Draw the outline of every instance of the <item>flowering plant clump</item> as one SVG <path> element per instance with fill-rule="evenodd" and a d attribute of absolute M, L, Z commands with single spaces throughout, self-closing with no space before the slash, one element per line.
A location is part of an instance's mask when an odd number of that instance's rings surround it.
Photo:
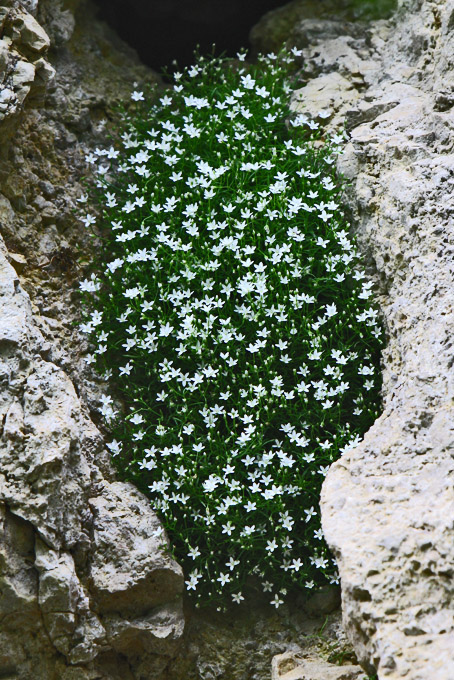
<path fill-rule="evenodd" d="M 86 158 L 95 168 L 94 200 L 99 208 L 99 220 L 89 213 L 82 219 L 87 227 L 97 222 L 101 246 L 94 273 L 80 284 L 86 305 L 82 330 L 90 336 L 94 351 L 86 359 L 115 381 L 126 407 L 115 413 L 111 396 L 105 396 L 101 407 L 115 438 L 109 445 L 120 473 L 148 494 L 169 535 L 176 555 L 186 571 L 186 585 L 199 604 L 241 602 L 249 584 L 263 589 L 277 608 L 292 586 L 311 588 L 328 580 L 337 582 L 335 564 L 323 539 L 318 506 L 320 488 L 331 462 L 359 441 L 379 413 L 381 329 L 372 299 L 371 282 L 367 280 L 338 201 L 342 186 L 333 168 L 345 135 L 324 138 L 319 124 L 289 111 L 292 53 L 262 56 L 255 65 L 245 63 L 243 52 L 237 61 L 198 58 L 195 65 L 174 76 L 175 84 L 164 93 L 133 91 L 133 109 L 124 114 L 123 130 L 116 146 L 95 150 Z"/>

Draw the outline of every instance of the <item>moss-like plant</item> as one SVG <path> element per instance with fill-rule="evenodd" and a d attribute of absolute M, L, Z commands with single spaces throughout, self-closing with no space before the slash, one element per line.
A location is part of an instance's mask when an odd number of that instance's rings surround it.
<path fill-rule="evenodd" d="M 174 85 L 164 93 L 133 91 L 133 108 L 124 114 L 122 133 L 109 149 L 96 149 L 86 157 L 97 177 L 89 200 L 97 206 L 98 220 L 90 212 L 82 219 L 87 228 L 95 223 L 101 247 L 91 276 L 81 283 L 86 308 L 82 329 L 93 342 L 93 352 L 86 359 L 113 380 L 126 406 L 115 413 L 112 397 L 105 395 L 101 409 L 115 437 L 109 446 L 120 474 L 148 494 L 169 535 L 176 556 L 185 569 L 187 588 L 199 604 L 241 602 L 249 585 L 258 585 L 278 608 L 293 585 L 308 590 L 328 580 L 337 582 L 336 567 L 322 536 L 318 503 L 321 484 L 332 462 L 348 448 L 356 445 L 379 413 L 381 328 L 372 298 L 372 283 L 367 280 L 341 207 L 342 182 L 335 172 L 335 161 L 345 139 L 342 132 L 329 139 L 323 136 L 322 123 L 328 112 L 319 112 L 319 123 L 289 112 L 293 54 L 263 55 L 254 66 L 245 62 L 243 52 L 233 64 L 224 59 L 198 58 L 194 66 L 174 75 Z"/>

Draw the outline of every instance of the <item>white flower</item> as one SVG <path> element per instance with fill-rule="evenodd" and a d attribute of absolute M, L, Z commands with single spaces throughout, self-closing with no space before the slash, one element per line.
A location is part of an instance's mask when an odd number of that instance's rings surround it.
<path fill-rule="evenodd" d="M 257 95 L 263 98 L 267 98 L 270 94 L 270 93 L 264 86 L 262 87 L 256 87 L 255 91 Z"/>
<path fill-rule="evenodd" d="M 132 369 L 132 365 L 129 361 L 125 366 L 121 367 L 119 367 L 119 371 L 120 375 L 129 375 Z"/>
<path fill-rule="evenodd" d="M 201 554 L 200 550 L 196 547 L 195 548 L 191 548 L 188 552 L 188 556 L 192 558 L 193 560 L 200 556 Z"/>
<path fill-rule="evenodd" d="M 215 475 L 212 474 L 208 479 L 204 481 L 202 485 L 205 492 L 206 493 L 210 493 L 214 491 L 217 487 L 221 481 L 219 477 Z"/>
<path fill-rule="evenodd" d="M 304 509 L 304 512 L 306 515 L 305 521 L 308 522 L 310 521 L 311 517 L 316 516 L 317 514 L 313 506 L 312 506 L 308 509 Z"/>
<path fill-rule="evenodd" d="M 193 95 L 188 96 L 190 97 L 184 97 L 184 99 L 186 106 L 191 107 L 195 107 L 196 109 L 200 109 L 205 107 L 209 107 L 210 105 L 209 101 L 205 98 L 198 98 Z"/>
<path fill-rule="evenodd" d="M 159 335 L 162 336 L 166 337 L 170 335 L 174 328 L 170 323 L 166 323 L 160 327 L 160 331 Z"/>
<path fill-rule="evenodd" d="M 86 218 L 81 218 L 81 220 L 84 224 L 86 228 L 87 227 L 91 225 L 96 223 L 96 217 L 90 214 L 88 214 L 84 217 Z"/>
<path fill-rule="evenodd" d="M 225 574 L 221 573 L 219 577 L 216 580 L 221 583 L 221 586 L 223 586 L 227 583 L 230 582 L 231 579 L 229 574 Z"/>
<path fill-rule="evenodd" d="M 226 567 L 227 565 L 232 572 L 234 568 L 240 564 L 240 560 L 236 560 L 232 557 L 230 557 L 228 562 L 226 562 Z"/>
<path fill-rule="evenodd" d="M 240 536 L 245 537 L 249 536 L 254 533 L 256 529 L 255 525 L 250 525 L 252 526 L 245 526 L 243 530 L 241 531 Z"/>
<path fill-rule="evenodd" d="M 284 601 L 280 599 L 278 595 L 276 594 L 273 600 L 271 600 L 270 604 L 274 605 L 277 609 L 282 603 L 283 605 Z"/>
<path fill-rule="evenodd" d="M 241 76 L 241 82 L 244 88 L 247 89 L 253 89 L 256 81 L 250 76 L 250 74 L 245 75 L 247 76 Z"/>
<path fill-rule="evenodd" d="M 190 204 L 184 209 L 183 214 L 188 217 L 190 217 L 194 216 L 197 212 L 199 207 L 198 204 L 194 203 L 195 204 Z"/>
<path fill-rule="evenodd" d="M 271 540 L 273 541 L 267 541 L 266 551 L 267 549 L 267 551 L 272 553 L 278 546 L 278 545 L 275 539 Z"/>
<path fill-rule="evenodd" d="M 321 569 L 325 569 L 329 565 L 328 560 L 322 557 L 318 557 L 314 558 L 311 557 L 310 560 L 313 565 L 317 568 Z"/>
<path fill-rule="evenodd" d="M 111 443 L 106 443 L 107 449 L 108 447 L 112 454 L 114 456 L 118 455 L 121 451 L 122 447 L 121 443 L 114 439 Z"/>
<path fill-rule="evenodd" d="M 138 296 L 141 292 L 140 288 L 136 287 L 130 289 L 128 289 L 123 293 L 124 297 L 131 299 L 132 299 Z"/>
<path fill-rule="evenodd" d="M 201 578 L 201 575 L 197 569 L 190 574 L 190 577 L 188 581 L 185 581 L 188 590 L 190 589 L 195 590 L 197 586 L 198 582 Z"/>
<path fill-rule="evenodd" d="M 97 281 L 94 274 L 92 274 L 90 279 L 86 279 L 79 284 L 80 289 L 85 292 L 95 292 L 99 290 L 100 288 L 100 282 Z"/>
<path fill-rule="evenodd" d="M 298 559 L 294 559 L 291 566 L 294 571 L 299 571 L 303 565 L 304 564 L 303 562 L 299 557 Z"/>
<path fill-rule="evenodd" d="M 143 92 L 139 91 L 133 91 L 131 95 L 131 99 L 134 101 L 143 101 L 144 99 L 144 97 Z"/>

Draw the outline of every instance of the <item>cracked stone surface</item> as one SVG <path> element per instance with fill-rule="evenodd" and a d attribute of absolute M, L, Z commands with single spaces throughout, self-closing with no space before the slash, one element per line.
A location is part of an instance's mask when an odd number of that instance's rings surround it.
<path fill-rule="evenodd" d="M 160 546 L 168 542 L 148 501 L 130 484 L 117 481 L 93 411 L 102 389 L 79 358 L 84 349 L 70 320 L 76 317 L 72 292 L 77 271 L 72 251 L 76 243 L 85 243 L 73 211 L 75 196 L 83 192 L 78 181 L 84 172 L 84 149 L 106 135 L 100 121 L 111 113 L 113 104 L 128 92 L 130 81 L 153 80 L 153 74 L 138 63 L 133 53 L 100 24 L 93 24 L 89 6 L 51 0 L 47 2 L 8 2 L 0 8 L 0 130 L 2 141 L 0 164 L 0 662 L 0 676 L 24 680 L 52 680 L 160 678 L 180 647 L 184 625 L 182 606 L 183 577 L 181 569 Z M 96 64 L 95 55 L 103 54 L 103 62 Z"/>
<path fill-rule="evenodd" d="M 15 105 L 0 110 L 0 390 L 0 676 L 23 680 L 206 680 L 224 676 L 232 680 L 269 680 L 272 656 L 293 648 L 316 655 L 334 648 L 353 658 L 341 626 L 337 592 L 328 594 L 324 604 L 316 598 L 276 612 L 266 598 L 227 615 L 185 607 L 185 627 L 182 611 L 182 575 L 179 567 L 160 551 L 160 525 L 145 498 L 133 487 L 117 480 L 104 444 L 106 435 L 98 410 L 106 386 L 83 359 L 89 347 L 73 325 L 78 316 L 78 296 L 74 293 L 94 245 L 74 213 L 87 169 L 84 157 L 89 149 L 106 144 L 109 121 L 116 121 L 114 104 L 129 97 L 131 88 L 157 78 L 109 28 L 95 19 L 90 3 L 76 0 L 8 0 L 2 4 L 0 43 L 7 58 L 0 62 L 1 88 Z M 31 78 L 39 58 L 52 76 L 44 85 L 34 79 L 20 104 L 13 87 L 15 65 L 24 62 Z M 315 635 L 324 626 L 324 639 Z"/>
<path fill-rule="evenodd" d="M 299 664 L 316 629 L 302 608 L 271 615 L 265 607 L 240 613 L 236 619 L 191 613 L 184 642 L 181 596 L 184 582 L 179 566 L 160 550 L 159 523 L 143 496 L 130 485 L 116 480 L 97 413 L 104 386 L 81 358 L 87 348 L 71 323 L 78 315 L 73 291 L 84 263 L 76 254 L 77 245 L 88 259 L 93 245 L 74 216 L 75 199 L 81 194 L 85 150 L 106 140 L 106 121 L 114 119 L 113 104 L 128 97 L 132 85 L 156 78 L 107 27 L 94 20 L 90 4 L 76 0 L 4 0 L 0 13 L 0 455 L 0 676 L 24 680 L 193 680 L 210 680 L 222 673 L 233 679 L 269 677 L 272 656 L 293 660 L 281 669 L 298 677 L 325 671 Z M 346 126 L 350 136 L 338 168 L 352 181 L 346 195 L 358 241 L 376 284 L 389 340 L 384 356 L 384 411 L 361 443 L 332 466 L 324 485 L 321 507 L 325 535 L 337 558 L 341 575 L 344 626 L 363 667 L 383 680 L 452 680 L 454 639 L 453 349 L 454 306 L 452 288 L 454 150 L 451 135 L 454 124 L 454 0 L 402 0 L 395 19 L 354 24 L 348 14 L 324 16 L 321 4 L 297 1 L 264 20 L 253 32 L 256 47 L 271 49 L 284 36 L 303 49 L 306 83 L 295 96 L 292 107 L 316 119 L 319 109 L 331 109 L 330 129 Z M 353 656 L 342 672 L 362 676 Z M 344 640 L 336 623 L 332 638 Z M 339 674 L 331 663 L 325 673 Z"/>
<path fill-rule="evenodd" d="M 383 414 L 365 436 L 361 445 L 345 454 L 331 468 L 324 483 L 321 502 L 323 530 L 339 564 L 345 629 L 363 666 L 382 680 L 450 680 L 454 675 L 454 428 L 453 333 L 454 329 L 453 264 L 454 108 L 454 2 L 450 0 L 401 0 L 395 18 L 365 26 L 361 34 L 344 24 L 344 34 L 314 36 L 315 21 L 300 14 L 293 21 L 289 42 L 303 47 L 307 83 L 296 95 L 292 107 L 314 119 L 321 108 L 331 109 L 330 128 L 346 126 L 350 137 L 337 166 L 351 183 L 346 195 L 360 246 L 376 284 L 389 342 L 384 354 Z M 308 33 L 312 32 L 313 41 L 307 46 Z"/>
<path fill-rule="evenodd" d="M 271 680 L 365 680 L 365 675 L 363 670 L 357 665 L 337 665 L 324 661 L 319 658 L 304 657 L 303 655 L 296 653 L 288 652 L 274 657 L 272 663 L 272 671 Z"/>

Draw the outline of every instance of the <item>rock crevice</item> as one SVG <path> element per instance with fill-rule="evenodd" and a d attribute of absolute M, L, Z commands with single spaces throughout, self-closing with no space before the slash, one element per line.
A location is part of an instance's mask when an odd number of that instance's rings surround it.
<path fill-rule="evenodd" d="M 351 222 L 377 290 L 388 338 L 383 357 L 383 413 L 358 447 L 344 454 L 328 473 L 321 498 L 323 533 L 337 558 L 341 575 L 344 625 L 362 665 L 381 679 L 450 680 L 454 673 L 454 589 L 453 585 L 454 505 L 452 326 L 454 320 L 452 247 L 453 237 L 452 200 L 454 180 L 452 71 L 454 54 L 453 5 L 451 0 L 401 0 L 395 17 L 359 27 L 339 22 L 336 30 L 311 17 L 303 3 L 291 3 L 290 42 L 302 47 L 307 84 L 296 93 L 292 107 L 316 119 L 321 109 L 330 109 L 329 130 L 346 127 L 350 137 L 337 168 L 351 182 L 344 195 L 352 216 Z"/>
<path fill-rule="evenodd" d="M 21 680 L 111 680 L 164 677 L 192 672 L 177 654 L 183 631 L 181 568 L 161 549 L 160 525 L 144 497 L 129 484 L 116 481 L 96 414 L 103 386 L 82 359 L 86 347 L 71 324 L 76 313 L 74 287 L 84 263 L 77 255 L 78 245 L 89 259 L 92 243 L 74 215 L 87 148 L 106 141 L 106 125 L 115 118 L 114 103 L 127 97 L 133 84 L 156 79 L 103 23 L 93 21 L 90 4 L 76 0 L 8 0 L 0 9 L 0 224 L 0 636 L 0 671 Z M 342 581 L 344 626 L 364 667 L 389 680 L 451 680 L 454 672 L 453 573 L 454 495 L 453 367 L 452 228 L 454 92 L 453 0 L 402 0 L 395 18 L 354 25 L 347 15 L 338 17 L 310 14 L 312 4 L 297 2 L 276 14 L 279 26 L 304 53 L 305 83 L 291 105 L 316 119 L 320 109 L 331 109 L 330 129 L 346 126 L 350 136 L 338 168 L 351 181 L 346 196 L 357 237 L 377 289 L 389 340 L 383 359 L 383 413 L 358 447 L 348 452 L 330 469 L 322 493 L 323 531 L 338 560 Z M 312 661 L 300 672 L 296 667 L 299 652 L 275 662 L 274 672 L 313 673 Z M 197 661 L 200 680 L 227 663 Z M 274 47 L 275 36 L 267 37 L 254 30 L 257 48 Z M 224 657 L 232 646 L 230 633 L 224 637 Z M 247 640 L 242 650 L 244 667 L 248 664 Z M 232 678 L 244 672 L 230 665 Z M 273 25 L 269 15 L 261 26 Z"/>
<path fill-rule="evenodd" d="M 0 671 L 21 679 L 119 678 L 134 677 L 145 668 L 149 678 L 161 675 L 178 649 L 184 626 L 182 609 L 183 571 L 160 546 L 169 544 L 149 503 L 131 484 L 117 481 L 102 436 L 81 396 L 87 394 L 95 405 L 100 390 L 83 364 L 67 307 L 73 308 L 72 291 L 77 273 L 76 256 L 68 257 L 77 242 L 86 240 L 73 214 L 76 196 L 83 192 L 78 182 L 84 170 L 84 146 L 106 133 L 98 126 L 100 113 L 107 117 L 114 102 L 115 79 L 153 78 L 125 46 L 121 55 L 106 50 L 109 29 L 98 26 L 84 33 L 85 46 L 107 52 L 105 74 L 99 66 L 96 91 L 90 79 L 94 67 L 84 69 L 73 14 L 59 2 L 30 7 L 37 19 L 20 4 L 15 2 L 0 10 L 0 71 L 3 78 L 0 108 L 0 133 L 4 142 L 0 164 L 0 363 L 0 514 L 2 526 L 0 537 Z M 39 22 L 40 15 L 52 17 L 49 23 L 52 42 Z M 69 375 L 70 369 L 81 376 L 76 387 Z M 74 93 L 75 78 L 82 73 L 84 78 Z M 55 101 L 66 102 L 64 111 L 54 108 Z M 64 189 L 63 177 L 71 177 L 70 189 Z M 54 162 L 63 147 L 69 151 Z M 49 96 L 45 103 L 42 96 L 47 86 Z"/>
<path fill-rule="evenodd" d="M 330 471 L 324 485 L 321 504 L 324 533 L 337 558 L 342 579 L 344 624 L 362 664 L 371 671 L 377 669 L 379 678 L 448 680 L 453 675 L 454 621 L 452 574 L 454 501 L 452 334 L 452 212 L 450 208 L 454 179 L 452 135 L 454 120 L 448 95 L 438 92 L 442 82 L 445 92 L 452 78 L 452 2 L 401 3 L 400 11 L 380 42 L 380 25 L 370 43 L 381 46 L 373 55 L 375 69 L 367 70 L 367 90 L 359 93 L 355 103 L 348 91 L 344 111 L 341 97 L 333 104 L 338 113 L 345 114 L 351 137 L 338 167 L 352 183 L 348 197 L 359 242 L 373 262 L 389 342 L 384 354 L 384 412 L 358 447 L 343 455 Z"/>

